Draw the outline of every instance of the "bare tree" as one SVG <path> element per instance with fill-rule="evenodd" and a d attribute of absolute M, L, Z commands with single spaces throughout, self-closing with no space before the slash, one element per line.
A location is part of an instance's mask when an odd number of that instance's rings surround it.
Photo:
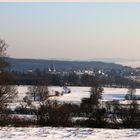
<path fill-rule="evenodd" d="M 92 87 L 91 86 L 90 95 L 90 101 L 91 99 L 92 108 L 98 108 L 100 104 L 100 100 L 102 99 L 102 94 L 104 89 L 97 83 L 94 83 Z"/>
<path fill-rule="evenodd" d="M 124 126 L 128 128 L 128 127 L 131 128 L 137 128 L 135 127 L 139 128 L 140 126 L 140 120 L 139 122 L 140 118 L 140 113 L 139 104 L 138 104 L 136 99 L 135 96 L 136 91 L 135 87 L 129 87 L 128 89 L 128 93 L 126 97 L 128 97 L 125 99 L 129 100 L 127 106 L 123 111 L 123 118 L 122 118 Z"/>
<path fill-rule="evenodd" d="M 81 104 L 82 110 L 83 108 L 86 112 L 86 114 L 88 114 L 92 112 L 94 110 L 95 112 L 95 110 L 100 108 L 100 101 L 102 98 L 102 94 L 104 89 L 97 83 L 93 83 L 93 84 L 90 90 L 90 98 L 83 98 Z"/>
<path fill-rule="evenodd" d="M 1 71 L 10 64 L 3 59 L 6 57 L 6 50 L 8 46 L 5 41 L 0 39 L 0 71 Z"/>
<path fill-rule="evenodd" d="M 38 122 L 40 125 L 51 126 L 55 126 L 70 127 L 72 123 L 71 122 L 72 105 L 70 104 L 65 103 L 61 103 L 55 100 L 56 101 L 47 100 L 45 104 L 40 106 L 38 112 L 38 117 L 37 115 L 38 121 Z"/>
<path fill-rule="evenodd" d="M 36 85 L 28 87 L 28 91 L 27 94 L 31 96 L 32 98 L 33 96 L 34 101 L 39 101 L 43 102 L 48 99 L 49 95 L 49 93 L 47 85 Z"/>
<path fill-rule="evenodd" d="M 135 87 L 131 86 L 133 87 L 129 87 L 128 90 L 128 92 L 125 97 L 126 100 L 133 100 L 135 97 L 136 90 Z"/>
<path fill-rule="evenodd" d="M 16 95 L 17 93 L 15 86 L 11 86 L 9 83 L 9 79 L 10 80 L 12 79 L 11 74 L 8 73 L 10 72 L 8 72 L 4 69 L 8 67 L 6 66 L 9 66 L 9 63 L 5 60 L 6 54 L 6 50 L 8 46 L 5 42 L 5 41 L 0 39 L 0 114 L 4 112 L 1 110 L 5 109 L 6 106 L 8 101 L 12 100 Z"/>
<path fill-rule="evenodd" d="M 93 84 L 90 90 L 90 98 L 87 98 L 83 100 L 82 99 L 81 108 L 84 108 L 84 110 L 88 111 L 84 113 L 88 114 L 89 119 L 87 123 L 87 126 L 94 127 L 94 126 L 99 127 L 104 127 L 106 123 L 105 119 L 105 115 L 106 111 L 105 108 L 101 107 L 101 105 L 100 101 L 102 98 L 102 94 L 104 89 L 100 86 L 98 82 L 93 82 Z"/>

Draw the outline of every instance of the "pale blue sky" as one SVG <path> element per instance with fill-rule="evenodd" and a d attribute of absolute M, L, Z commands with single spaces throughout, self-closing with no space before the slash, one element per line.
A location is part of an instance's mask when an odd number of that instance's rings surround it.
<path fill-rule="evenodd" d="M 5 39 L 9 45 L 8 54 L 13 57 L 30 58 L 61 58 L 82 60 L 84 59 L 121 57 L 122 58 L 140 58 L 140 4 L 109 4 L 79 3 L 0 3 L 0 38 Z"/>

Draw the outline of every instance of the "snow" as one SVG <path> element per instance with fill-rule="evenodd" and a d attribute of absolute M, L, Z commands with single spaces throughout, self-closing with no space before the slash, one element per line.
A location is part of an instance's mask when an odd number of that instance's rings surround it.
<path fill-rule="evenodd" d="M 37 120 L 37 116 L 36 115 L 32 115 L 22 114 L 11 114 L 10 117 L 13 118 L 15 117 L 18 118 L 30 121 L 36 121 Z"/>
<path fill-rule="evenodd" d="M 90 95 L 90 87 L 67 87 L 70 88 L 71 92 L 70 94 L 64 94 L 63 96 L 55 97 L 51 97 L 51 99 L 56 100 L 63 102 L 80 103 L 82 98 L 88 98 Z M 103 100 L 107 101 L 116 100 L 124 100 L 124 98 L 128 90 L 129 89 L 123 88 L 104 88 L 103 96 Z M 26 95 L 27 90 L 28 92 L 28 86 L 18 86 L 17 88 L 19 93 L 18 95 L 18 99 L 16 100 L 21 101 L 22 101 L 22 100 Z M 62 87 L 54 86 L 50 86 L 49 88 L 50 94 L 54 94 L 56 90 L 57 91 L 61 93 L 63 90 L 63 88 Z M 136 91 L 136 95 L 140 95 L 140 89 L 137 89 Z"/>
<path fill-rule="evenodd" d="M 71 91 L 71 93 L 66 93 L 62 95 L 58 96 L 54 96 L 49 98 L 51 100 L 56 100 L 61 102 L 77 104 L 80 104 L 82 99 L 85 98 L 89 98 L 90 94 L 90 87 L 74 87 L 70 86 L 72 87 L 68 87 Z M 118 100 L 121 102 L 119 103 L 127 104 L 127 102 L 124 98 L 128 90 L 129 89 L 123 88 L 104 88 L 103 97 L 103 99 L 101 100 L 106 101 Z M 28 86 L 17 86 L 18 94 L 18 96 L 14 99 L 12 103 L 8 103 L 9 108 L 13 110 L 17 107 L 21 107 L 21 105 L 27 106 L 25 102 L 23 102 L 23 98 L 28 95 L 26 94 L 28 91 Z M 56 90 L 57 92 L 62 93 L 63 89 L 63 87 L 55 86 L 52 86 L 48 87 L 50 95 L 54 95 Z M 33 100 L 32 105 L 36 108 L 38 108 L 40 103 L 41 102 L 36 101 L 34 102 Z M 140 96 L 140 89 L 137 89 L 136 91 L 136 95 Z M 140 101 L 137 102 L 140 104 Z"/>
<path fill-rule="evenodd" d="M 139 140 L 140 138 L 140 129 L 101 129 L 81 128 L 65 128 L 45 127 L 0 127 L 0 140 L 51 140 L 79 140 L 100 140 L 98 139 L 105 140 L 118 140 L 116 139 L 123 140 Z M 63 96 L 55 97 L 54 97 L 50 99 L 55 99 L 64 102 L 80 103 L 82 98 L 86 98 L 90 96 L 90 87 L 68 87 L 72 90 L 70 94 L 64 94 Z M 126 93 L 127 93 L 127 89 L 123 88 L 104 88 L 103 99 L 104 100 L 113 100 L 117 99 L 118 100 L 122 100 L 122 102 L 124 102 L 123 100 Z M 8 104 L 12 107 L 10 108 L 14 108 L 17 106 L 19 106 L 22 100 L 26 95 L 27 90 L 28 92 L 28 87 L 26 86 L 17 86 L 18 92 L 18 96 L 13 102 L 13 103 Z M 57 87 L 51 86 L 53 87 L 49 87 L 50 94 L 54 94 L 56 90 L 57 91 L 60 92 L 64 89 L 61 87 Z M 33 118 L 36 119 L 34 115 L 27 115 L 14 114 L 13 117 L 16 116 L 20 117 L 25 117 L 25 119 Z M 140 89 L 137 89 L 137 95 L 140 95 Z M 73 122 L 76 119 L 81 119 L 80 117 L 78 118 L 73 118 Z"/>
<path fill-rule="evenodd" d="M 122 129 L 118 130 L 110 129 L 100 129 L 82 128 L 64 128 L 46 127 L 28 127 L 30 128 L 22 127 L 16 127 L 18 128 L 12 127 L 0 127 L 0 140 L 25 140 L 23 139 L 30 140 L 66 140 L 64 139 L 73 140 L 100 140 L 98 139 L 105 140 L 118 140 L 116 139 L 125 140 L 136 140 L 140 139 L 140 129 Z"/>

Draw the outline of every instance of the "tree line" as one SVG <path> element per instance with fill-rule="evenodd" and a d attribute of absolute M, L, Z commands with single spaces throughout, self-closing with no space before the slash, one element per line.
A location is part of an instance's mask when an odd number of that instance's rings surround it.
<path fill-rule="evenodd" d="M 92 86 L 92 83 L 98 81 L 102 86 L 107 87 L 128 87 L 134 85 L 135 85 L 136 88 L 140 88 L 140 82 L 127 78 L 126 77 L 114 72 L 110 72 L 110 74 L 108 74 L 108 76 L 96 73 L 95 75 L 91 75 L 84 73 L 86 74 L 79 75 L 74 72 L 67 72 L 67 74 L 63 74 L 63 72 L 57 73 L 51 73 L 47 71 L 41 71 L 38 69 L 30 73 L 26 72 L 19 72 L 13 71 L 9 72 L 13 75 L 13 80 L 8 84 L 23 85 L 35 85 L 42 84 L 42 81 L 45 81 L 47 85 L 60 86 L 65 86 L 63 85 L 72 86 Z M 114 71 L 116 70 L 111 70 Z"/>

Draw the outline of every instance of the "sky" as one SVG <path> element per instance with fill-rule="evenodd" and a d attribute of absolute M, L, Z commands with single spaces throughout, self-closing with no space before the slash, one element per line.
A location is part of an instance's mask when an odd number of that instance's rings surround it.
<path fill-rule="evenodd" d="M 140 3 L 120 3 L 116 4 L 110 3 L 0 3 L 0 38 L 5 40 L 9 46 L 7 52 L 9 56 L 19 58 L 54 59 L 86 60 L 97 58 L 119 58 L 140 59 Z"/>
<path fill-rule="evenodd" d="M 132 3 L 136 2 L 140 2 L 140 0 L 0 0 L 0 2 L 99 2 L 97 3 L 102 2 L 100 3 L 107 2 L 116 2 L 114 3 L 118 2 L 116 3 L 121 2 L 121 3 L 128 2 L 134 2 Z"/>

